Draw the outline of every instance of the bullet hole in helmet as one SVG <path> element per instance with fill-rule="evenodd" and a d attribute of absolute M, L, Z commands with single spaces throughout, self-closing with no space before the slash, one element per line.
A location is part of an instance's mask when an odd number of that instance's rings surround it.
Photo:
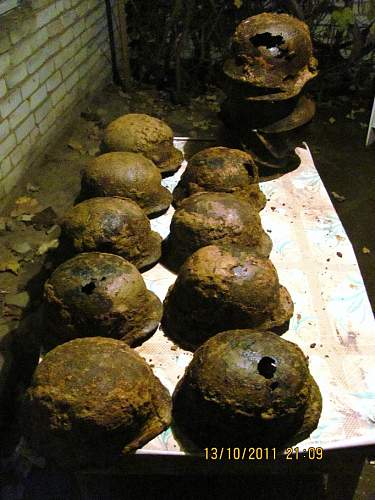
<path fill-rule="evenodd" d="M 246 61 L 244 57 L 240 55 L 236 55 L 234 59 L 235 64 L 238 66 L 242 66 Z"/>
<path fill-rule="evenodd" d="M 250 176 L 253 177 L 255 176 L 254 172 L 255 168 L 255 164 L 248 162 L 244 162 L 243 165 L 247 171 Z"/>
<path fill-rule="evenodd" d="M 265 47 L 270 52 L 273 57 L 279 58 L 283 58 L 288 56 L 288 50 L 282 47 L 284 40 L 283 36 L 279 35 L 273 35 L 268 32 L 264 32 L 266 33 L 261 33 L 254 36 L 250 38 L 250 42 L 256 47 Z"/>
<path fill-rule="evenodd" d="M 89 295 L 91 295 L 95 289 L 96 287 L 95 283 L 92 280 L 91 282 L 83 286 L 82 285 L 81 291 L 86 294 Z"/>
<path fill-rule="evenodd" d="M 258 373 L 264 377 L 268 379 L 272 378 L 273 377 L 276 370 L 276 360 L 273 358 L 266 356 L 261 358 L 257 365 Z"/>

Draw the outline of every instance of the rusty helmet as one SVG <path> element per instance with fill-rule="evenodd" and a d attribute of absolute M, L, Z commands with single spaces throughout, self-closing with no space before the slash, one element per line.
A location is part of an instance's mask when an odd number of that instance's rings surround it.
<path fill-rule="evenodd" d="M 312 53 L 312 45 L 308 27 L 304 22 L 288 14 L 264 13 L 244 19 L 238 26 L 232 38 L 232 56 L 224 62 L 224 72 L 229 79 L 236 82 L 246 84 L 242 87 L 247 89 L 249 99 L 273 99 L 271 100 L 286 99 L 298 94 L 306 82 L 317 75 L 317 62 Z"/>
<path fill-rule="evenodd" d="M 117 255 L 93 252 L 79 254 L 63 263 L 54 272 L 44 285 L 44 313 L 46 330 L 45 345 L 50 348 L 78 337 L 99 336 L 121 339 L 131 346 L 139 345 L 153 334 L 157 328 L 162 315 L 162 304 L 155 294 L 147 289 L 142 276 L 134 265 Z"/>
<path fill-rule="evenodd" d="M 248 443 L 256 447 L 281 447 L 289 443 L 296 443 L 306 438 L 317 427 L 322 409 L 322 398 L 318 387 L 309 370 L 306 358 L 298 346 L 268 331 L 242 329 L 222 332 L 209 339 L 194 354 L 193 358 L 173 393 L 173 415 L 175 428 L 201 448 L 213 446 L 247 447 Z"/>
<path fill-rule="evenodd" d="M 133 200 L 117 197 L 99 197 L 86 200 L 72 207 L 65 215 L 61 223 L 62 230 L 61 239 L 63 244 L 70 250 L 76 253 L 93 251 L 113 253 L 121 256 L 133 263 L 138 269 L 143 269 L 156 263 L 161 255 L 161 238 L 159 234 L 151 230 L 150 222 L 143 210 Z"/>
<path fill-rule="evenodd" d="M 23 400 L 22 413 L 23 427 L 28 444 L 37 453 L 45 457 L 50 463 L 70 469 L 93 467 L 101 468 L 120 463 L 123 455 L 132 452 L 141 447 L 168 427 L 171 421 L 171 399 L 169 393 L 144 360 L 132 349 L 123 342 L 113 339 L 97 337 L 73 340 L 57 347 L 48 353 L 35 371 L 31 384 Z"/>
<path fill-rule="evenodd" d="M 181 267 L 175 283 L 171 286 L 165 299 L 162 326 L 165 333 L 183 347 L 192 350 L 220 331 L 235 328 L 255 328 L 261 330 L 271 330 L 281 334 L 286 331 L 293 313 L 293 303 L 289 293 L 279 282 L 276 270 L 270 260 L 257 257 L 246 250 L 232 246 L 211 245 L 199 249 L 188 258 Z"/>
<path fill-rule="evenodd" d="M 166 188 L 161 185 L 162 178 L 159 170 L 152 161 L 148 159 L 140 153 L 122 152 L 113 152 L 99 156 L 92 160 L 84 170 L 81 183 L 83 198 L 114 196 L 132 199 L 145 211 L 147 215 L 154 215 L 159 214 L 167 210 L 172 200 L 172 195 Z"/>
<path fill-rule="evenodd" d="M 245 248 L 256 255 L 262 257 L 268 257 L 272 248 L 272 242 L 267 233 L 263 230 L 259 214 L 249 202 L 232 194 L 223 192 L 201 192 L 184 199 L 173 215 L 170 227 L 170 234 L 164 243 L 163 260 L 171 270 L 177 270 L 190 255 L 200 248 L 211 244 L 222 245 L 230 244 Z"/>
<path fill-rule="evenodd" d="M 223 147 L 212 147 L 203 150 L 197 153 L 189 159 L 187 167 L 173 193 L 174 204 L 177 205 L 185 198 L 193 194 L 204 191 L 227 192 L 242 198 L 248 201 L 258 210 L 264 208 L 267 199 L 260 189 L 257 179 L 254 160 L 250 154 L 240 150 Z"/>
<path fill-rule="evenodd" d="M 144 114 L 131 113 L 121 116 L 109 124 L 105 130 L 104 137 L 104 143 L 106 148 L 110 151 L 125 151 L 137 153 L 141 153 L 149 159 L 153 161 L 163 174 L 170 174 L 176 171 L 180 166 L 183 159 L 182 153 L 173 146 L 173 130 L 164 122 L 154 117 Z"/>

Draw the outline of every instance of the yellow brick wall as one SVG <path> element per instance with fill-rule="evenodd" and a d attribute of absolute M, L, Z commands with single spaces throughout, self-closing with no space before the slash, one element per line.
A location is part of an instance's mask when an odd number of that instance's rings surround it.
<path fill-rule="evenodd" d="M 86 99 L 94 92 L 110 80 L 111 70 L 105 4 L 104 0 L 31 0 L 27 5 L 0 17 L 0 203 L 15 185 L 20 177 L 30 164 L 38 158 L 50 142 L 56 138 L 59 132 Z"/>

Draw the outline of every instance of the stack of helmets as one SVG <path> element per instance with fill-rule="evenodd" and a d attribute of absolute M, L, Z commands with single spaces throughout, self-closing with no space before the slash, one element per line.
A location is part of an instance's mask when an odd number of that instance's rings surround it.
<path fill-rule="evenodd" d="M 32 383 L 24 398 L 23 409 L 25 436 L 34 451 L 43 455 L 52 463 L 75 469 L 83 467 L 101 467 L 118 463 L 123 455 L 141 447 L 168 427 L 171 421 L 171 399 L 168 392 L 142 358 L 131 349 L 140 345 L 156 331 L 162 316 L 162 303 L 154 293 L 148 290 L 140 272 L 156 264 L 161 255 L 161 236 L 152 230 L 148 216 L 156 216 L 166 211 L 172 200 L 172 194 L 161 185 L 162 176 L 178 169 L 182 160 L 182 153 L 173 147 L 173 131 L 163 122 L 147 115 L 129 114 L 110 123 L 105 132 L 105 146 L 110 152 L 93 159 L 84 170 L 81 185 L 80 202 L 71 208 L 61 219 L 61 249 L 64 257 L 74 255 L 57 267 L 44 285 L 43 322 L 43 348 L 48 352 L 34 374 Z"/>
<path fill-rule="evenodd" d="M 245 143 L 256 155 L 257 164 L 272 167 L 291 167 L 299 161 L 293 153 L 296 146 L 297 129 L 312 119 L 315 113 L 314 101 L 300 94 L 306 83 L 317 75 L 317 61 L 313 55 L 311 39 L 307 25 L 298 19 L 286 14 L 263 13 L 247 18 L 239 24 L 232 38 L 231 45 L 231 56 L 224 62 L 225 88 L 227 98 L 222 110 L 226 122 L 239 138 L 241 143 Z"/>
<path fill-rule="evenodd" d="M 173 133 L 165 123 L 146 115 L 127 115 L 110 124 L 106 131 L 106 145 L 111 152 L 94 159 L 84 170 L 81 185 L 81 201 L 69 210 L 61 220 L 61 249 L 64 257 L 74 255 L 57 267 L 45 284 L 43 310 L 43 348 L 48 352 L 34 374 L 31 386 L 24 399 L 23 410 L 25 435 L 33 450 L 45 456 L 50 462 L 70 468 L 101 467 L 118 463 L 123 455 L 141 447 L 168 427 L 171 421 L 171 399 L 168 392 L 142 358 L 130 348 L 140 345 L 156 331 L 162 316 L 162 303 L 154 293 L 148 290 L 140 272 L 156 264 L 161 255 L 161 236 L 152 230 L 148 216 L 159 215 L 167 210 L 172 200 L 172 194 L 161 185 L 161 173 L 175 171 L 180 165 L 183 155 L 173 147 Z"/>

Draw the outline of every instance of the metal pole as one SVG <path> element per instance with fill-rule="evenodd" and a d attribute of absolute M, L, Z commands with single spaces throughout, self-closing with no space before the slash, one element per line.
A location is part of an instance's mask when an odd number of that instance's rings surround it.
<path fill-rule="evenodd" d="M 116 57 L 116 49 L 115 42 L 113 25 L 112 12 L 111 0 L 105 0 L 107 17 L 108 31 L 110 47 L 111 57 L 112 73 L 113 81 L 116 85 L 120 85 L 121 81 L 118 69 Z"/>

